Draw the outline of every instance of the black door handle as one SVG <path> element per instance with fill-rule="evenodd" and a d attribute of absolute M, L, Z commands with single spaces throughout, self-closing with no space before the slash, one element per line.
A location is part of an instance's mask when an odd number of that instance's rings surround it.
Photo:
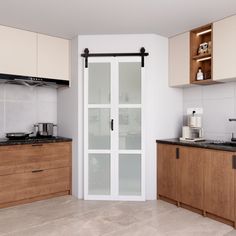
<path fill-rule="evenodd" d="M 43 144 L 33 144 L 31 145 L 35 147 L 39 146 L 43 146 Z"/>
<path fill-rule="evenodd" d="M 179 152 L 179 148 L 176 148 L 176 159 L 179 159 L 180 157 Z"/>
<path fill-rule="evenodd" d="M 37 169 L 39 170 L 32 170 L 32 173 L 44 172 L 43 171 L 42 169 Z"/>
<path fill-rule="evenodd" d="M 232 168 L 235 169 L 236 169 L 236 155 L 233 155 L 232 158 Z"/>
<path fill-rule="evenodd" d="M 114 121 L 115 120 L 111 119 L 111 129 L 113 132 L 114 128 Z"/>

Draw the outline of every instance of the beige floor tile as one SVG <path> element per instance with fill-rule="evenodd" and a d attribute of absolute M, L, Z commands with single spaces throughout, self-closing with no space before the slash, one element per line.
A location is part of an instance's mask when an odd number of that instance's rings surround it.
<path fill-rule="evenodd" d="M 79 200 L 70 196 L 66 196 L 52 199 L 0 210 L 0 235 L 9 236 L 89 236 L 176 236 L 229 236 L 236 235 L 236 231 L 231 227 L 213 220 L 201 216 L 163 201 L 131 202 L 92 201 Z"/>

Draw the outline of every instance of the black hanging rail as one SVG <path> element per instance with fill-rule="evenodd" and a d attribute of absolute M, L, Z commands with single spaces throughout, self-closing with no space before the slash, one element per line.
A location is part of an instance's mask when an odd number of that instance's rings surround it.
<path fill-rule="evenodd" d="M 144 57 L 149 55 L 149 53 L 145 52 L 145 48 L 143 47 L 142 46 L 139 53 L 89 53 L 89 49 L 87 48 L 84 49 L 84 53 L 80 55 L 85 58 L 85 68 L 88 68 L 88 57 L 118 57 L 135 56 L 141 56 L 141 66 L 144 67 Z"/>

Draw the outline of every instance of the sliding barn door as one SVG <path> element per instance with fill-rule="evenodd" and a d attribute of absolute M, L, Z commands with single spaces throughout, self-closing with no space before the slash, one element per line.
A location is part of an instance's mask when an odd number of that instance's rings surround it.
<path fill-rule="evenodd" d="M 85 199 L 104 200 L 144 200 L 144 186 L 144 134 L 143 95 L 142 91 L 144 70 L 141 66 L 141 58 L 132 57 L 120 58 L 89 58 L 88 68 L 85 68 L 84 75 L 84 181 L 84 185 Z"/>

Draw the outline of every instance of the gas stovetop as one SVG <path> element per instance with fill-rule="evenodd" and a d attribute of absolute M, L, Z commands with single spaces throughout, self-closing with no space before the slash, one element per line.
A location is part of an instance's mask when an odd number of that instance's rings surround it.
<path fill-rule="evenodd" d="M 16 145 L 27 144 L 48 143 L 63 142 L 67 142 L 72 141 L 72 139 L 64 137 L 58 136 L 44 137 L 40 137 L 33 136 L 26 138 L 22 139 L 18 139 L 12 140 L 14 139 L 8 140 L 10 139 L 4 138 L 0 139 L 0 146 L 9 145 Z"/>
<path fill-rule="evenodd" d="M 6 139 L 9 141 L 32 141 L 36 140 L 34 141 L 41 140 L 55 140 L 59 137 L 53 136 L 31 136 L 29 137 L 22 137 L 14 138 L 13 137 L 11 138 Z"/>

